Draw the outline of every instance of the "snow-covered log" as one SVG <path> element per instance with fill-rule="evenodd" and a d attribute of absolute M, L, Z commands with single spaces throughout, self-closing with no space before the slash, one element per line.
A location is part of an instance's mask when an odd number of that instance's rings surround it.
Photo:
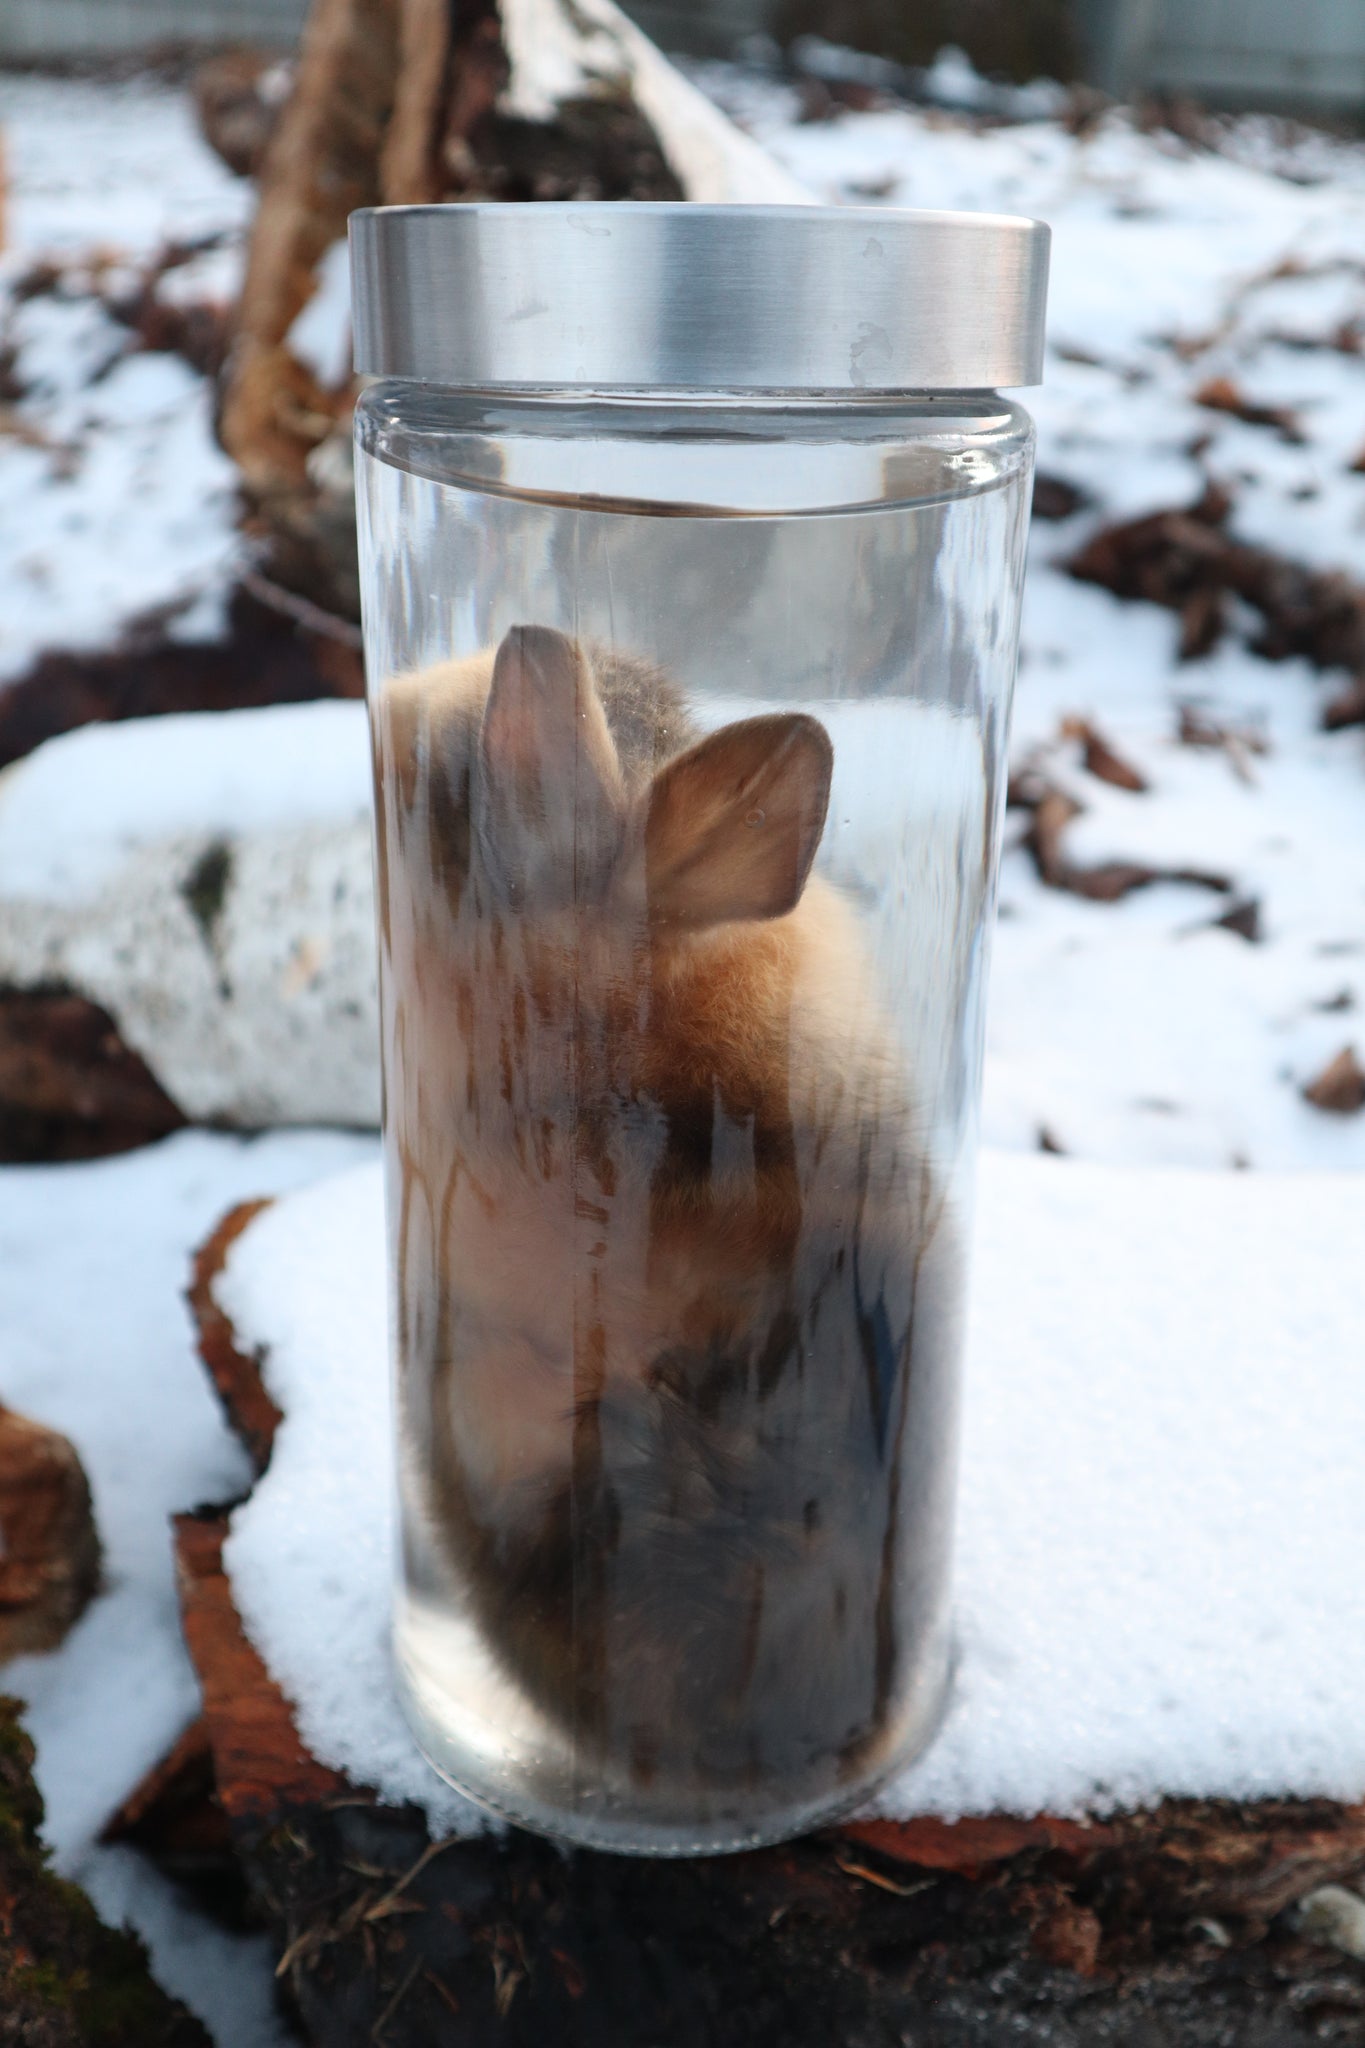
<path fill-rule="evenodd" d="M 53 741 L 0 775 L 0 989 L 61 989 L 99 1005 L 185 1117 L 253 1128 L 290 1123 L 374 1125 L 379 1109 L 368 752 L 362 704 L 319 703 L 218 715 L 184 715 L 84 728 Z"/>
<path fill-rule="evenodd" d="M 1363 1419 L 1354 1370 L 1360 1291 L 1350 1256 L 1365 1205 L 1336 1178 L 1138 1173 L 987 1153 L 982 1170 L 983 1276 L 969 1377 L 955 1699 L 933 1752 L 881 1794 L 878 1814 L 742 1858 L 632 1860 L 556 1849 L 518 1831 L 494 1839 L 421 1760 L 392 1703 L 387 1650 L 390 1503 L 382 1220 L 378 1167 L 368 1166 L 234 1218 L 199 1259 L 195 1307 L 218 1389 L 262 1477 L 233 1517 L 177 1523 L 180 1593 L 222 1803 L 311 2039 L 340 2044 L 396 2011 L 413 2046 L 449 2040 L 451 2010 L 477 2048 L 546 2040 L 812 2044 L 930 2040 L 945 2008 L 983 2048 L 1147 2026 L 1154 2039 L 1309 2039 L 1296 2020 L 1339 1997 L 1365 1849 L 1357 1647 L 1349 1630 L 1315 1635 L 1323 1602 L 1345 1614 L 1362 1527 L 1358 1490 L 1340 1482 Z M 1112 1304 L 1141 1298 L 1145 1313 L 1106 1328 L 1106 1371 L 1095 1373 L 1095 1328 Z M 1244 1255 L 1251 1291 L 1226 1288 L 1228 1247 Z M 1315 1278 L 1310 1321 L 1293 1282 L 1306 1253 Z M 1311 1496 L 1321 1512 L 1311 1525 L 1278 1509 Z M 1229 1474 L 1255 1514 L 1229 1513 Z M 365 1941 L 364 1929 L 395 1922 L 399 1940 Z M 1171 1428 L 1196 1387 L 1201 1413 Z M 1297 1390 L 1286 1429 L 1285 1369 Z"/>

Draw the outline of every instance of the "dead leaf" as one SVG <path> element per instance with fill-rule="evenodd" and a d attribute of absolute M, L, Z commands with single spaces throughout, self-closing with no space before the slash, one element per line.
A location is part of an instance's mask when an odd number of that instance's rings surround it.
<path fill-rule="evenodd" d="M 1365 676 L 1357 676 L 1349 686 L 1325 707 L 1322 721 L 1325 730 L 1334 731 L 1365 724 Z"/>
<path fill-rule="evenodd" d="M 1086 771 L 1098 779 L 1135 793 L 1146 792 L 1150 787 L 1148 780 L 1116 751 L 1099 730 L 1088 720 L 1076 716 L 1063 720 L 1062 731 L 1064 737 L 1081 741 L 1083 749 L 1083 760 Z"/>
<path fill-rule="evenodd" d="M 1365 1105 L 1365 1070 L 1361 1066 L 1353 1046 L 1347 1045 L 1332 1059 L 1319 1075 L 1301 1090 L 1305 1099 L 1322 1110 L 1343 1115 L 1358 1113 Z"/>
<path fill-rule="evenodd" d="M 1251 756 L 1263 756 L 1270 751 L 1265 736 L 1254 727 L 1229 725 L 1200 710 L 1197 706 L 1187 702 L 1178 707 L 1178 738 L 1181 744 L 1194 748 L 1224 751 L 1237 778 L 1250 786 L 1255 784 L 1255 777 L 1250 764 Z"/>
<path fill-rule="evenodd" d="M 1100 530 L 1070 561 L 1069 572 L 1080 580 L 1096 583 L 1124 598 L 1149 600 L 1174 611 L 1181 617 L 1181 655 L 1185 660 L 1212 651 L 1234 614 L 1229 600 L 1238 599 L 1261 614 L 1262 628 L 1251 649 L 1269 661 L 1301 656 L 1320 670 L 1342 669 L 1365 679 L 1365 585 L 1340 572 L 1316 570 L 1270 550 L 1240 543 L 1225 530 L 1232 501 L 1221 487 L 1211 484 L 1194 506 L 1155 513 Z M 1365 686 L 1328 712 L 1334 723 L 1353 723 L 1365 715 Z"/>
<path fill-rule="evenodd" d="M 1066 479 L 1044 472 L 1035 474 L 1032 504 L 1032 518 L 1044 521 L 1062 521 L 1092 503 L 1091 495 L 1080 486 Z"/>
<path fill-rule="evenodd" d="M 1249 898 L 1237 901 L 1222 915 L 1213 921 L 1214 928 L 1226 929 L 1253 944 L 1260 944 L 1262 937 L 1259 899 Z"/>
<path fill-rule="evenodd" d="M 1230 877 L 1201 869 L 1156 867 L 1146 863 L 1115 860 L 1084 868 L 1068 859 L 1062 850 L 1062 834 L 1083 808 L 1063 791 L 1050 787 L 1033 808 L 1033 820 L 1023 843 L 1031 849 L 1041 879 L 1048 885 L 1092 901 L 1114 903 L 1140 888 L 1163 882 L 1176 882 L 1210 889 L 1217 893 L 1230 894 L 1233 886 Z"/>
<path fill-rule="evenodd" d="M 862 1863 L 836 1856 L 835 1861 L 838 1867 L 846 1873 L 878 1888 L 902 1897 L 909 1897 L 931 1888 L 939 1880 L 930 1878 L 907 1883 L 890 1877 Z"/>
<path fill-rule="evenodd" d="M 1207 380 L 1194 394 L 1195 402 L 1204 408 L 1229 414 L 1247 424 L 1266 427 L 1276 431 L 1284 441 L 1293 445 L 1304 445 L 1306 438 L 1296 413 L 1289 407 L 1259 404 L 1249 400 L 1234 381 L 1224 376 Z"/>

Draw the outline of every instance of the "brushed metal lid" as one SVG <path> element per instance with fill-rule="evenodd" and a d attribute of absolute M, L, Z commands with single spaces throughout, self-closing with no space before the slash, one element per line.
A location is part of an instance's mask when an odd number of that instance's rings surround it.
<path fill-rule="evenodd" d="M 650 203 L 474 204 L 365 208 L 350 216 L 356 370 L 448 386 L 860 391 L 998 389 L 1041 382 L 1050 229 L 1038 221 L 1002 215 L 847 208 Z"/>

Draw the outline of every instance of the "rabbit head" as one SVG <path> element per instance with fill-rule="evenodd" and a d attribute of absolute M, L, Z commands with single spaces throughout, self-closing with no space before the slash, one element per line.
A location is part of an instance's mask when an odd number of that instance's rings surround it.
<path fill-rule="evenodd" d="M 701 739 L 651 774 L 632 776 L 617 747 L 590 656 L 580 645 L 548 627 L 521 626 L 508 633 L 497 650 L 478 737 L 471 803 L 478 854 L 494 896 L 507 910 L 531 916 L 566 910 L 621 921 L 658 942 L 727 924 L 771 919 L 792 911 L 801 897 L 825 822 L 833 753 L 822 725 L 801 713 L 748 718 Z"/>

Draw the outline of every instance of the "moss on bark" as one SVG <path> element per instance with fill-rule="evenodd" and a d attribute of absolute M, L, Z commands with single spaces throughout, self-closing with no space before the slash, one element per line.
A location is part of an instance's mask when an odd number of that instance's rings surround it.
<path fill-rule="evenodd" d="M 0 2048 L 210 2048 L 209 2038 L 196 2019 L 160 1989 L 149 1974 L 145 1950 L 134 1935 L 106 1928 L 79 1887 L 54 1875 L 38 1835 L 44 1809 L 32 1775 L 33 1747 L 20 1722 L 20 1702 L 0 1696 Z"/>

